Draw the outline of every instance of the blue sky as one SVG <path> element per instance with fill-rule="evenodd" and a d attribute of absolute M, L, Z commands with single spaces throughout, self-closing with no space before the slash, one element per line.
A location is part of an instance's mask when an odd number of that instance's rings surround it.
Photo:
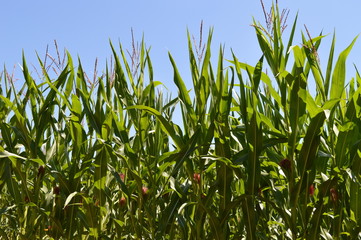
<path fill-rule="evenodd" d="M 65 48 L 75 57 L 79 55 L 86 73 L 92 74 L 95 58 L 98 58 L 100 68 L 104 67 L 105 61 L 110 58 L 111 52 L 109 44 L 109 39 L 116 43 L 120 42 L 125 49 L 130 49 L 131 43 L 130 29 L 133 28 L 136 40 L 141 40 L 143 33 L 147 45 L 152 47 L 151 54 L 156 80 L 163 82 L 166 86 L 172 89 L 172 69 L 167 54 L 170 50 L 178 65 L 181 73 L 186 81 L 189 74 L 186 33 L 187 27 L 197 38 L 201 20 L 204 20 L 204 31 L 214 26 L 213 45 L 213 56 L 216 61 L 217 49 L 223 43 L 228 57 L 231 47 L 239 60 L 254 65 L 261 55 L 255 36 L 254 29 L 250 26 L 253 17 L 263 22 L 263 14 L 259 0 L 194 0 L 172 1 L 159 0 L 147 1 L 123 1 L 117 0 L 93 1 L 73 0 L 53 1 L 46 0 L 24 1 L 3 1 L 0 17 L 1 30 L 0 61 L 10 71 L 14 65 L 21 63 L 21 54 L 24 49 L 28 63 L 37 64 L 35 50 L 42 58 L 45 53 L 46 46 L 49 45 L 50 53 L 55 56 L 53 41 L 56 40 L 61 50 Z M 303 24 L 307 25 L 311 35 L 316 36 L 322 31 L 326 34 L 330 34 L 323 43 L 319 52 L 322 63 L 327 61 L 327 54 L 334 29 L 336 30 L 336 54 L 344 49 L 361 30 L 361 25 L 359 20 L 361 5 L 361 0 L 349 0 L 341 2 L 334 0 L 312 0 L 295 1 L 279 0 L 280 7 L 290 9 L 289 24 L 291 25 L 296 13 L 299 12 L 298 26 L 295 44 L 300 44 L 300 31 L 304 30 Z M 359 56 L 361 52 L 360 38 L 349 57 L 348 64 L 356 63 L 361 69 L 361 62 Z M 271 0 L 264 0 L 266 7 L 271 5 Z M 187 85 L 191 87 L 189 80 Z"/>

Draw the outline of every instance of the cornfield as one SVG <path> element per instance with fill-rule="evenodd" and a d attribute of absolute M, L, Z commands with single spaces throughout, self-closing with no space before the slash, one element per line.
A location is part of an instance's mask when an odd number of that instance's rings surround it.
<path fill-rule="evenodd" d="M 346 80 L 346 61 L 357 37 L 337 56 L 335 56 L 335 34 L 330 47 L 326 70 L 321 68 L 317 51 L 326 35 L 311 37 L 307 30 L 301 34 L 302 44 L 293 44 L 297 23 L 297 15 L 292 23 L 289 37 L 284 37 L 284 13 L 274 3 L 265 27 L 255 19 L 253 25 L 262 54 L 255 66 L 240 62 L 233 53 L 231 59 L 224 59 L 225 49 L 220 46 L 216 63 L 211 62 L 211 44 L 213 29 L 209 31 L 203 54 L 198 52 L 189 32 L 187 36 L 191 81 L 185 81 L 178 70 L 176 62 L 169 52 L 169 59 L 174 71 L 174 83 L 178 91 L 175 97 L 163 92 L 163 83 L 154 80 L 150 51 L 142 40 L 135 64 L 130 61 L 122 47 L 110 44 L 114 62 L 106 66 L 105 73 L 90 84 L 79 60 L 75 65 L 69 52 L 62 70 L 54 79 L 40 57 L 41 75 L 37 81 L 29 71 L 25 56 L 22 63 L 23 85 L 17 88 L 5 68 L 1 75 L 0 96 L 0 239 L 282 239 L 361 239 L 361 76 L 355 66 L 355 77 Z M 193 86 L 186 86 L 186 82 L 191 82 Z M 311 88 L 315 88 L 315 94 L 311 94 Z"/>

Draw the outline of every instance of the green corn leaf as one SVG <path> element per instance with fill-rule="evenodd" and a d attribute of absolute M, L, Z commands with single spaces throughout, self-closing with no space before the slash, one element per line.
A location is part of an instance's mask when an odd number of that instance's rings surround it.
<path fill-rule="evenodd" d="M 246 232 L 247 239 L 251 239 L 252 240 L 257 239 L 256 236 L 256 214 L 254 210 L 254 198 L 251 196 L 247 195 L 243 201 L 242 202 L 242 207 L 245 220 L 245 224 Z"/>
<path fill-rule="evenodd" d="M 24 160 L 28 160 L 27 159 L 23 157 L 13 153 L 9 152 L 5 150 L 1 147 L 0 150 L 0 158 L 7 158 L 11 159 L 15 158 Z"/>
<path fill-rule="evenodd" d="M 37 116 L 36 112 L 37 106 L 36 108 L 37 101 L 36 97 L 37 98 L 43 97 L 42 96 L 39 89 L 38 88 L 35 81 L 30 74 L 28 69 L 25 57 L 24 50 L 22 53 L 22 60 L 23 64 L 22 69 L 25 81 L 26 81 L 26 85 L 28 88 L 27 97 L 26 101 L 30 99 L 31 108 L 34 119 L 36 121 L 38 116 Z M 20 105 L 18 104 L 20 103 L 16 102 L 18 106 Z"/>
<path fill-rule="evenodd" d="M 266 74 L 262 72 L 258 73 L 261 74 L 261 78 L 260 79 L 265 83 L 271 94 L 271 95 L 275 101 L 276 102 L 280 105 L 278 106 L 282 106 L 281 102 L 281 98 L 279 94 L 277 92 L 272 85 L 272 82 L 269 76 Z M 255 71 L 255 67 L 252 66 L 245 63 L 242 63 L 237 60 L 234 55 L 234 59 L 235 58 L 233 61 L 228 61 L 231 63 L 235 65 L 238 77 L 240 77 L 240 69 L 247 70 L 251 71 L 249 72 L 253 72 Z M 245 84 L 243 82 L 241 85 L 241 89 L 243 89 L 245 88 Z M 263 56 L 262 58 L 262 63 L 263 61 Z M 259 82 L 257 85 L 258 86 Z M 242 93 L 241 96 L 242 98 Z M 244 100 L 246 103 L 245 99 Z"/>
<path fill-rule="evenodd" d="M 11 127 L 7 124 L 5 122 L 1 122 L 0 124 L 0 128 L 1 132 L 2 140 L 6 145 L 6 149 L 7 149 L 11 152 L 15 151 L 14 146 L 15 148 L 14 143 L 12 139 L 11 132 Z"/>
<path fill-rule="evenodd" d="M 250 120 L 249 127 L 246 131 L 250 153 L 248 161 L 249 171 L 248 169 L 247 189 L 247 193 L 253 196 L 257 192 L 260 178 L 260 167 L 259 156 L 261 152 L 262 146 L 262 127 L 260 119 L 258 115 L 257 109 L 258 101 L 259 101 L 257 91 L 258 93 L 258 88 L 259 82 L 261 78 L 263 56 L 258 63 L 254 71 L 252 82 L 253 93 L 252 94 L 253 106 L 253 111 L 252 116 Z"/>
<path fill-rule="evenodd" d="M 241 116 L 244 124 L 248 124 L 247 113 L 247 104 L 246 97 L 245 86 L 242 75 L 241 71 L 241 67 L 237 59 L 233 53 L 232 52 L 233 56 L 233 62 L 232 62 L 235 66 L 236 71 L 240 84 L 240 107 Z"/>
<path fill-rule="evenodd" d="M 31 141 L 29 137 L 30 135 L 28 128 L 26 126 L 26 121 L 24 117 L 20 112 L 18 108 L 14 103 L 4 96 L 2 95 L 0 95 L 0 99 L 13 111 L 16 117 L 17 128 L 20 130 L 21 137 L 23 138 L 24 142 L 24 144 L 30 145 L 30 141 Z"/>
<path fill-rule="evenodd" d="M 112 172 L 113 176 L 116 180 L 119 185 L 120 185 L 121 189 L 128 197 L 129 198 L 131 198 L 131 194 L 130 194 L 128 186 L 126 186 L 122 179 L 120 177 L 119 173 L 113 170 Z"/>
<path fill-rule="evenodd" d="M 177 211 L 180 207 L 182 203 L 181 198 L 177 195 L 179 194 L 172 194 L 171 197 L 170 203 L 167 208 L 162 211 L 162 215 L 160 219 L 159 225 L 159 229 L 160 233 L 158 234 L 163 237 L 166 230 L 166 227 L 172 225 L 177 215 Z"/>
<path fill-rule="evenodd" d="M 294 21 L 293 24 L 289 39 L 287 47 L 285 50 L 286 50 L 285 61 L 285 65 L 287 64 L 289 56 L 291 51 L 290 50 L 292 45 L 295 32 L 296 27 L 297 25 L 298 13 L 297 13 Z"/>
<path fill-rule="evenodd" d="M 282 134 L 279 130 L 275 128 L 272 122 L 268 117 L 263 114 L 260 113 L 259 115 L 260 119 L 262 122 L 263 123 L 270 128 L 270 130 L 274 132 L 276 134 L 280 134 L 280 135 Z"/>
<path fill-rule="evenodd" d="M 355 110 L 354 102 L 352 101 L 351 100 L 347 109 L 346 116 L 347 116 L 349 121 L 338 127 L 339 131 L 339 132 L 335 149 L 335 158 L 337 166 L 341 168 L 341 167 L 348 166 L 350 163 L 350 159 L 348 159 L 348 155 L 349 151 L 357 140 L 359 139 L 359 133 L 358 135 L 359 128 L 355 122 L 354 124 L 354 120 L 357 118 Z"/>
<path fill-rule="evenodd" d="M 193 50 L 193 45 L 191 39 L 190 33 L 189 32 L 187 28 L 187 33 L 188 47 L 188 51 L 190 64 L 190 68 L 192 75 L 193 84 L 195 87 L 198 86 L 197 82 L 199 78 L 199 70 L 197 64 L 197 63 Z"/>
<path fill-rule="evenodd" d="M 266 60 L 274 74 L 276 75 L 278 74 L 278 70 L 276 66 L 277 65 L 274 61 L 274 52 L 270 44 L 267 40 L 267 37 L 257 25 L 256 21 L 254 19 L 254 24 L 253 24 L 255 29 L 259 45 L 262 51 L 265 56 Z"/>
<path fill-rule="evenodd" d="M 212 227 L 213 233 L 213 239 L 220 240 L 224 239 L 224 237 L 223 237 L 225 233 L 221 227 L 220 222 L 216 215 L 215 215 L 214 211 L 213 211 L 207 207 L 202 204 L 201 205 L 201 206 L 207 213 L 208 214 L 210 223 Z"/>
<path fill-rule="evenodd" d="M 210 91 L 210 85 L 212 80 L 211 80 L 209 75 L 213 73 L 209 72 L 210 70 L 211 72 L 211 43 L 212 39 L 213 31 L 212 28 L 209 32 L 208 37 L 205 54 L 204 53 L 203 63 L 201 71 L 201 75 L 199 80 L 199 84 L 195 85 L 194 84 L 195 92 L 198 92 L 199 105 L 199 109 L 205 109 L 206 104 Z M 220 47 L 219 56 L 219 61 L 217 62 L 223 61 L 223 53 L 221 48 Z M 200 115 L 202 114 L 197 114 Z"/>
<path fill-rule="evenodd" d="M 355 176 L 350 179 L 350 208 L 353 213 L 355 221 L 358 223 L 361 221 L 361 183 L 359 176 L 361 172 L 361 152 L 358 148 L 352 160 L 351 170 L 354 175 Z"/>
<path fill-rule="evenodd" d="M 257 94 L 259 86 L 260 81 L 262 76 L 262 72 L 263 60 L 264 56 L 262 56 L 258 62 L 253 72 L 252 85 L 252 89 L 255 94 Z"/>
<path fill-rule="evenodd" d="M 260 176 L 261 172 L 260 171 L 260 167 L 259 156 L 261 152 L 262 148 L 262 134 L 261 125 L 257 115 L 257 113 L 253 113 L 250 122 L 250 127 L 247 131 L 248 142 L 250 150 L 250 154 L 248 160 L 248 168 L 249 166 L 248 172 L 247 189 L 248 194 L 252 195 L 257 193 L 259 184 Z"/>
<path fill-rule="evenodd" d="M 341 98 L 344 90 L 345 79 L 346 73 L 346 60 L 352 48 L 358 37 L 357 35 L 348 47 L 340 54 L 335 66 L 334 71 L 332 75 L 331 89 L 330 92 L 330 99 L 337 98 Z"/>
<path fill-rule="evenodd" d="M 303 101 L 306 105 L 306 108 L 308 112 L 309 113 L 311 118 L 313 118 L 319 113 L 323 110 L 322 108 L 318 107 L 314 100 L 310 94 L 309 92 L 304 89 L 300 89 L 298 93 L 299 96 Z"/>
<path fill-rule="evenodd" d="M 133 74 L 130 67 L 128 62 L 126 58 L 125 52 L 123 50 L 121 44 L 120 46 L 120 51 L 121 55 L 126 71 L 129 81 L 134 93 L 135 93 L 138 98 L 140 97 L 138 90 L 138 87 L 137 87 L 133 78 Z M 139 66 L 142 67 L 142 66 L 139 62 Z M 113 49 L 114 53 L 116 52 Z M 120 66 L 121 65 L 117 66 L 120 67 Z M 124 84 L 126 84 L 125 81 Z M 116 56 L 115 54 L 114 57 Z"/>
<path fill-rule="evenodd" d="M 319 113 L 313 118 L 312 118 L 304 138 L 302 147 L 300 151 L 298 160 L 297 161 L 297 167 L 300 178 L 300 181 L 297 183 L 296 192 L 293 193 L 291 197 L 293 200 L 293 206 L 297 206 L 297 200 L 300 193 L 301 189 L 306 187 L 305 181 L 307 181 L 307 174 L 310 169 L 314 166 L 316 160 L 316 156 L 318 148 L 319 148 L 320 140 L 321 129 L 323 125 L 326 118 L 325 114 L 323 111 Z"/>
<path fill-rule="evenodd" d="M 196 115 L 192 106 L 192 101 L 191 103 L 190 97 L 187 90 L 183 80 L 182 79 L 179 73 L 174 60 L 170 53 L 168 54 L 174 71 L 174 81 L 179 91 L 179 96 L 181 100 L 184 105 L 187 112 L 188 117 L 189 116 L 193 123 L 195 123 L 197 122 L 196 117 Z"/>
<path fill-rule="evenodd" d="M 319 185 L 319 201 L 316 205 L 315 209 L 316 209 L 313 213 L 311 218 L 310 221 L 312 227 L 308 229 L 307 239 L 315 239 L 313 240 L 319 239 L 320 226 L 321 226 L 323 215 L 326 209 L 325 210 L 324 198 L 328 193 L 331 187 L 335 184 L 336 184 L 337 180 L 336 178 L 335 178 L 327 180 Z"/>
<path fill-rule="evenodd" d="M 82 100 L 85 113 L 89 122 L 91 127 L 95 130 L 98 135 L 101 136 L 101 129 L 99 121 L 97 118 L 98 118 L 92 111 L 90 107 L 89 100 L 89 95 L 87 98 L 87 94 L 83 93 L 85 92 L 80 89 L 77 89 L 77 92 L 80 96 Z"/>
<path fill-rule="evenodd" d="M 0 234 L 1 238 L 5 240 L 9 240 L 9 239 L 6 233 L 3 229 L 0 229 Z"/>
<path fill-rule="evenodd" d="M 10 194 L 15 202 L 16 205 L 19 205 L 22 201 L 23 203 L 23 199 L 21 199 L 21 187 L 13 177 L 11 174 L 11 169 L 12 169 L 10 161 L 5 164 L 4 178 L 8 189 Z"/>
<path fill-rule="evenodd" d="M 94 165 L 95 163 L 94 182 L 95 192 L 97 200 L 99 200 L 99 204 L 102 206 L 106 203 L 105 196 L 105 186 L 107 175 L 107 168 L 108 160 L 110 157 L 108 151 L 107 151 L 105 146 L 103 146 L 98 153 L 95 158 L 95 160 Z"/>
<path fill-rule="evenodd" d="M 329 56 L 327 66 L 325 81 L 324 86 L 325 84 L 325 93 L 326 97 L 328 96 L 330 89 L 330 84 L 331 80 L 333 63 L 334 54 L 336 38 L 335 32 L 333 35 L 332 44 L 331 44 Z"/>
<path fill-rule="evenodd" d="M 177 135 L 175 131 L 173 126 L 163 117 L 161 113 L 160 113 L 156 110 L 150 107 L 141 105 L 136 105 L 126 108 L 129 109 L 137 109 L 144 110 L 154 115 L 160 122 L 165 132 L 171 137 L 178 148 L 182 148 L 183 146 L 183 141 L 179 135 Z"/>
<path fill-rule="evenodd" d="M 98 233 L 99 224 L 97 220 L 96 210 L 94 206 L 93 200 L 89 197 L 87 197 L 83 196 L 83 203 L 85 211 L 85 218 L 82 220 L 85 221 L 85 225 L 89 230 L 89 235 L 95 238 L 98 238 L 99 232 Z"/>
<path fill-rule="evenodd" d="M 79 57 L 78 60 L 78 65 L 76 81 L 75 80 L 76 85 L 76 89 L 82 89 L 82 90 L 87 96 L 89 95 L 88 90 L 86 79 L 82 66 L 80 59 Z"/>
<path fill-rule="evenodd" d="M 320 112 L 313 118 L 312 119 L 308 128 L 304 141 L 303 145 L 301 149 L 298 164 L 301 175 L 305 175 L 305 171 L 309 170 L 312 165 L 315 158 L 316 151 L 318 147 L 319 137 L 321 132 L 321 128 L 324 122 L 326 117 L 324 112 Z"/>
<path fill-rule="evenodd" d="M 66 50 L 67 59 L 68 63 L 67 64 L 69 75 L 68 80 L 66 83 L 64 93 L 65 98 L 69 98 L 72 91 L 73 91 L 75 75 L 76 75 L 75 70 L 75 69 L 72 58 L 69 52 L 67 51 Z"/>
<path fill-rule="evenodd" d="M 72 199 L 77 195 L 78 195 L 78 192 L 74 192 L 70 194 L 69 194 L 65 201 L 64 206 L 64 208 L 68 206 Z"/>
<path fill-rule="evenodd" d="M 173 161 L 176 161 L 176 163 L 173 169 L 172 170 L 172 174 L 170 175 L 176 175 L 183 164 L 195 150 L 195 146 L 199 137 L 200 137 L 200 130 L 198 129 L 187 142 L 187 143 L 183 145 L 183 146 L 174 158 Z"/>
<path fill-rule="evenodd" d="M 53 83 L 51 82 L 49 77 L 45 78 L 46 83 L 48 84 L 51 89 L 46 98 L 39 112 L 40 115 L 43 112 L 48 108 L 53 105 L 55 105 L 56 101 L 54 101 L 55 97 L 58 96 L 63 100 L 65 104 L 69 107 L 69 103 L 67 98 L 59 91 L 65 83 L 68 78 L 69 72 L 68 67 L 66 67 L 60 74 L 57 80 Z M 40 59 L 39 57 L 39 61 L 41 61 Z"/>
<path fill-rule="evenodd" d="M 305 89 L 305 81 L 303 73 L 301 68 L 297 68 L 295 71 L 295 76 L 291 76 L 292 82 L 291 87 L 291 91 L 289 97 L 290 98 L 289 103 L 289 124 L 292 130 L 289 137 L 288 147 L 289 149 L 288 158 L 292 161 L 297 144 L 297 140 L 299 137 L 300 119 L 305 113 L 306 107 L 306 103 L 300 98 L 299 94 L 300 90 Z"/>

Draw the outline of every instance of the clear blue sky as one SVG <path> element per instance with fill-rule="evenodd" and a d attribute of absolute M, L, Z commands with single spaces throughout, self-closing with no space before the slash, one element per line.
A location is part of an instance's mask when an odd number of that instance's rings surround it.
<path fill-rule="evenodd" d="M 9 72 L 15 64 L 21 63 L 21 51 L 25 51 L 28 63 L 37 64 L 35 50 L 43 57 L 48 43 L 50 48 L 50 53 L 55 56 L 53 41 L 57 39 L 60 49 L 66 48 L 75 57 L 79 55 L 86 71 L 91 74 L 96 56 L 99 61 L 99 66 L 104 67 L 105 62 L 111 55 L 109 39 L 116 43 L 120 41 L 125 49 L 129 49 L 131 41 L 130 29 L 133 28 L 136 40 L 140 40 L 144 32 L 146 44 L 152 47 L 151 54 L 156 80 L 161 81 L 172 90 L 172 69 L 167 56 L 168 50 L 172 53 L 185 80 L 189 77 L 186 32 L 187 27 L 196 36 L 198 36 L 200 21 L 204 20 L 204 30 L 214 26 L 213 49 L 213 57 L 216 57 L 217 51 L 220 44 L 224 44 L 229 57 L 230 47 L 234 50 L 239 60 L 254 64 L 261 55 L 255 36 L 254 29 L 250 26 L 253 17 L 263 22 L 263 14 L 259 0 L 194 0 L 172 1 L 159 0 L 147 1 L 125 1 L 115 0 L 95 1 L 69 0 L 57 1 L 41 0 L 25 1 L 3 1 L 0 17 L 1 30 L 0 53 L 0 64 L 5 64 Z M 289 22 L 291 26 L 296 13 L 299 12 L 298 26 L 295 44 L 300 44 L 300 33 L 305 23 L 314 37 L 322 31 L 329 35 L 320 50 L 321 63 L 328 60 L 322 55 L 327 53 L 334 29 L 337 35 L 336 54 L 344 49 L 361 30 L 360 18 L 361 0 L 338 1 L 334 0 L 312 0 L 295 1 L 279 0 L 280 7 L 290 9 Z M 349 58 L 348 64 L 356 63 L 361 69 L 361 39 L 359 39 L 354 48 Z M 271 0 L 264 0 L 267 7 L 271 5 Z M 189 80 L 187 85 L 191 87 Z"/>

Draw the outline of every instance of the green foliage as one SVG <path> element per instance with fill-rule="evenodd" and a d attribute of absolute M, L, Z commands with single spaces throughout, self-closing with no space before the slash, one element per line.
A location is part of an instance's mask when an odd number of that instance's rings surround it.
<path fill-rule="evenodd" d="M 361 77 L 357 70 L 356 77 L 346 84 L 346 59 L 357 38 L 341 53 L 333 67 L 335 35 L 332 42 L 326 72 L 322 72 L 318 62 L 317 50 L 324 36 L 307 39 L 303 36 L 303 45 L 293 45 L 297 16 L 294 21 L 286 47 L 283 42 L 283 21 L 277 5 L 273 5 L 269 20 L 269 31 L 255 20 L 253 25 L 263 54 L 255 67 L 241 62 L 234 55 L 232 60 L 224 61 L 224 49 L 220 47 L 216 67 L 211 63 L 211 42 L 213 31 L 209 32 L 204 54 L 196 52 L 188 33 L 188 45 L 190 68 L 193 86 L 190 91 L 178 70 L 174 58 L 168 53 L 174 72 L 174 82 L 179 94 L 173 99 L 164 95 L 159 87 L 162 83 L 154 81 L 150 52 L 142 41 L 137 57 L 130 63 L 121 47 L 111 46 L 115 63 L 90 86 L 79 59 L 77 68 L 68 52 L 67 62 L 55 79 L 51 78 L 44 63 L 38 58 L 43 72 L 40 84 L 30 74 L 23 56 L 24 85 L 17 89 L 5 70 L 1 76 L 0 117 L 0 239 L 301 239 L 357 239 L 361 235 Z M 313 96 L 310 92 L 310 83 L 313 79 L 317 90 Z M 132 68 L 135 59 L 138 64 L 135 72 Z"/>

